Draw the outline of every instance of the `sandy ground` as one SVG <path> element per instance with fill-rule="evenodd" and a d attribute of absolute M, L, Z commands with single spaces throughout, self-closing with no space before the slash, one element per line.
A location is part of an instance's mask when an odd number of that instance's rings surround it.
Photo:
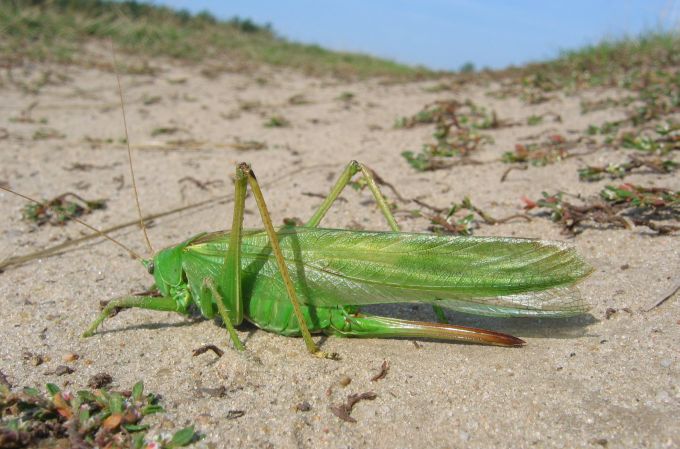
<path fill-rule="evenodd" d="M 116 387 L 129 388 L 138 380 L 163 397 L 168 412 L 152 421 L 163 432 L 194 423 L 205 436 L 199 447 L 477 448 L 500 447 L 678 447 L 680 443 L 680 305 L 677 295 L 653 311 L 645 311 L 678 281 L 680 242 L 677 236 L 655 236 L 646 229 L 622 230 L 588 229 L 571 239 L 546 219 L 479 227 L 474 234 L 568 239 L 597 270 L 580 287 L 593 315 L 564 321 L 496 320 L 449 314 L 450 321 L 513 333 L 527 340 L 525 348 L 509 349 L 429 341 L 321 339 L 322 349 L 341 353 L 342 361 L 319 360 L 306 354 L 302 340 L 274 335 L 246 325 L 238 330 L 248 349 L 243 355 L 230 349 L 224 329 L 210 320 L 188 320 L 174 314 L 134 310 L 113 318 L 90 340 L 78 337 L 98 312 L 99 301 L 147 288 L 152 281 L 144 269 L 122 250 L 106 241 L 94 241 L 52 257 L 33 261 L 0 274 L 0 369 L 14 386 L 41 385 L 49 381 L 78 390 L 97 372 L 111 373 Z M 458 91 L 426 92 L 434 82 L 388 85 L 377 82 L 345 83 L 265 70 L 256 75 L 226 74 L 208 79 L 197 68 L 166 65 L 159 74 L 122 77 L 143 212 L 154 213 L 230 194 L 234 163 L 249 160 L 263 185 L 276 224 L 286 217 L 307 218 L 322 199 L 309 194 L 326 194 L 334 178 L 351 158 L 365 162 L 406 196 L 444 207 L 467 196 L 496 217 L 520 212 L 522 195 L 537 199 L 544 190 L 596 195 L 606 182 L 579 183 L 576 168 L 626 158 L 610 149 L 545 167 L 512 172 L 504 184 L 499 179 L 507 166 L 497 159 L 523 137 L 551 129 L 564 134 L 624 116 L 624 110 L 615 108 L 581 115 L 581 99 L 621 95 L 617 92 L 592 92 L 571 96 L 557 94 L 551 102 L 529 107 L 516 98 L 497 100 L 486 95 L 493 86 L 470 86 Z M 108 198 L 109 208 L 86 217 L 91 225 L 105 227 L 135 219 L 115 77 L 111 73 L 73 67 L 36 66 L 13 70 L 14 83 L 5 74 L 0 89 L 0 179 L 18 191 L 45 199 L 70 190 L 91 199 Z M 432 126 L 399 131 L 392 126 L 398 116 L 411 115 L 435 99 L 471 100 L 498 113 L 499 118 L 524 122 L 530 115 L 554 110 L 564 121 L 486 131 L 495 140 L 474 156 L 485 164 L 418 174 L 399 154 L 431 140 Z M 24 201 L 0 192 L 0 258 L 24 254 L 89 232 L 78 225 L 35 227 L 20 220 Z M 232 213 L 229 198 L 157 220 L 149 233 L 156 250 L 201 232 L 227 228 Z M 348 191 L 322 224 L 328 227 L 387 229 L 368 192 Z M 377 392 L 377 399 L 359 403 L 354 410 L 355 425 L 341 421 L 328 409 L 352 393 Z M 429 306 L 383 306 L 372 311 L 433 321 Z M 643 174 L 631 175 L 626 181 L 680 189 L 680 177 Z M 48 71 L 65 78 L 31 93 L 17 87 L 16 81 L 31 83 Z M 113 235 L 143 254 L 145 250 L 139 229 L 129 227 Z M 396 216 L 405 230 L 426 231 L 427 220 Z M 213 343 L 226 351 L 220 359 L 210 353 L 192 358 L 192 350 Z M 228 145 L 251 140 L 266 142 L 268 149 L 243 151 Z M 289 128 L 264 128 L 263 123 L 276 113 L 291 121 Z M 370 381 L 385 359 L 391 366 L 384 380 Z M 248 203 L 247 225 L 259 226 L 254 205 Z M 42 355 L 46 361 L 38 367 L 26 359 L 25 352 Z M 75 372 L 61 377 L 50 373 L 67 363 Z M 302 93 L 308 104 L 290 105 L 289 97 Z M 154 128 L 178 128 L 175 134 L 152 135 Z M 54 132 L 51 138 L 33 139 L 38 130 Z M 81 356 L 75 363 L 62 361 L 67 352 Z M 33 124 L 15 120 L 27 109 Z M 355 94 L 349 103 L 337 99 L 344 91 Z M 304 400 L 312 407 L 304 413 L 294 408 Z M 225 387 L 218 398 L 203 390 Z M 352 382 L 345 387 L 338 382 L 346 375 Z M 619 311 L 606 319 L 608 307 Z M 92 164 L 81 171 L 73 164 Z M 192 179 L 208 183 L 200 188 Z"/>

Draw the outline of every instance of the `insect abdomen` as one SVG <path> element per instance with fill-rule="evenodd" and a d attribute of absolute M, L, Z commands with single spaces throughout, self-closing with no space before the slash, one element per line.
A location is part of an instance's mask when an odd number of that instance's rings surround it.
<path fill-rule="evenodd" d="M 245 315 L 248 320 L 257 326 L 265 330 L 288 336 L 300 336 L 300 329 L 298 321 L 294 314 L 292 305 L 287 298 L 285 291 L 282 291 L 284 297 L 254 298 L 250 298 L 245 305 Z M 318 333 L 329 327 L 332 313 L 338 308 L 312 307 L 301 305 L 301 309 L 307 325 L 311 333 Z"/>

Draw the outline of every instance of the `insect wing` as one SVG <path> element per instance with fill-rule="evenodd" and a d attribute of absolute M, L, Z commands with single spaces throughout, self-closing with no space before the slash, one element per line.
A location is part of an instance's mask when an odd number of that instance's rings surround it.
<path fill-rule="evenodd" d="M 469 313 L 497 316 L 568 316 L 583 313 L 588 309 L 574 284 L 589 274 L 593 270 L 577 253 L 574 248 L 559 242 L 512 238 L 443 236 L 428 234 L 356 231 L 314 228 L 282 228 L 279 233 L 282 250 L 302 302 L 318 306 L 357 305 L 402 302 L 426 302 Z M 242 247 L 244 292 L 287 300 L 281 279 L 266 237 L 263 233 L 251 232 L 245 234 Z M 211 242 L 199 242 L 190 248 L 217 262 L 221 250 L 217 243 L 227 239 L 214 236 Z"/>

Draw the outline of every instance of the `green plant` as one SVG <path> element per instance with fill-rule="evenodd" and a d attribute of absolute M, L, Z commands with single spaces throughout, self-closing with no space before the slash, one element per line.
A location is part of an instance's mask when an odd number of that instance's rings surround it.
<path fill-rule="evenodd" d="M 635 226 L 644 226 L 660 234 L 667 234 L 680 230 L 678 225 L 661 223 L 661 221 L 678 221 L 680 217 L 680 193 L 665 188 L 651 187 L 646 187 L 630 184 L 622 184 L 618 186 L 607 186 L 600 192 L 599 199 L 584 201 L 579 205 L 566 201 L 562 192 L 551 195 L 542 191 L 542 198 L 536 201 L 527 198 L 523 198 L 525 210 L 540 209 L 546 209 L 551 220 L 561 225 L 566 232 L 571 233 L 579 232 L 581 227 L 587 223 L 594 223 L 608 227 L 631 229 Z"/>
<path fill-rule="evenodd" d="M 609 164 L 605 166 L 588 166 L 578 170 L 580 181 L 597 181 L 606 177 L 613 179 L 622 178 L 631 173 L 633 170 L 644 167 L 656 173 L 670 173 L 676 170 L 680 166 L 677 162 L 668 159 L 664 160 L 660 158 L 648 158 L 644 159 L 633 157 L 632 156 L 628 162 L 616 164 Z"/>
<path fill-rule="evenodd" d="M 270 119 L 266 122 L 264 124 L 265 127 L 274 128 L 289 127 L 290 123 L 285 117 L 281 116 L 275 116 L 277 115 L 270 117 Z"/>
<path fill-rule="evenodd" d="M 569 150 L 575 147 L 577 142 L 568 140 L 563 136 L 559 134 L 549 135 L 543 142 L 526 144 L 516 144 L 514 152 L 507 152 L 503 153 L 501 160 L 506 163 L 528 163 L 535 166 L 543 166 L 554 163 L 567 158 L 571 156 Z"/>
<path fill-rule="evenodd" d="M 89 214 L 93 211 L 106 208 L 107 201 L 103 199 L 95 200 L 86 200 L 76 194 L 68 192 L 60 195 L 48 201 L 43 202 L 39 204 L 35 203 L 30 203 L 24 206 L 22 214 L 24 220 L 34 223 L 40 226 L 48 223 L 52 225 L 60 226 L 75 218 Z"/>
<path fill-rule="evenodd" d="M 192 426 L 183 429 L 168 437 L 148 437 L 149 424 L 143 423 L 144 417 L 164 411 L 155 395 L 150 393 L 144 394 L 143 382 L 138 382 L 130 391 L 120 392 L 103 389 L 78 391 L 74 393 L 62 390 L 54 384 L 47 384 L 45 394 L 34 388 L 25 388 L 18 392 L 12 392 L 8 386 L 0 384 L 0 447 L 8 448 L 61 446 L 64 441 L 71 447 L 85 448 L 94 447 L 143 449 L 142 448 L 172 449 L 189 445 L 200 438 Z"/>
<path fill-rule="evenodd" d="M 527 124 L 531 126 L 540 125 L 543 121 L 543 116 L 541 115 L 532 115 L 527 118 Z"/>
<path fill-rule="evenodd" d="M 490 136 L 479 134 L 478 129 L 496 128 L 501 125 L 494 112 L 490 114 L 483 108 L 476 105 L 470 101 L 461 104 L 455 101 L 439 101 L 428 105 L 411 117 L 404 117 L 396 121 L 395 127 L 402 128 L 410 128 L 421 124 L 435 123 L 435 129 L 433 134 L 434 142 L 423 144 L 420 152 L 406 151 L 401 153 L 409 165 L 419 171 L 429 171 L 449 167 L 462 160 L 466 163 L 476 163 L 468 157 L 482 145 L 493 141 Z M 451 159 L 458 156 L 458 161 Z"/>

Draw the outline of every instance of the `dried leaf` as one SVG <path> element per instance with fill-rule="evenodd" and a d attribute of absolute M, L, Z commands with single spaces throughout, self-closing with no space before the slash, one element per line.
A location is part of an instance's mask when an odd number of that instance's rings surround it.
<path fill-rule="evenodd" d="M 111 415 L 105 419 L 102 423 L 101 427 L 109 431 L 111 431 L 117 428 L 121 423 L 122 419 L 122 415 L 118 413 Z"/>
<path fill-rule="evenodd" d="M 353 408 L 356 403 L 363 400 L 374 400 L 377 396 L 377 394 L 373 392 L 366 392 L 359 394 L 353 394 L 349 395 L 346 402 L 342 404 L 331 405 L 330 408 L 331 412 L 344 421 L 352 423 L 357 423 L 356 419 L 352 418 L 350 415 Z"/>
<path fill-rule="evenodd" d="M 382 379 L 385 378 L 389 370 L 390 365 L 388 360 L 384 360 L 382 364 L 379 372 L 373 377 L 370 380 L 374 382 Z"/>

